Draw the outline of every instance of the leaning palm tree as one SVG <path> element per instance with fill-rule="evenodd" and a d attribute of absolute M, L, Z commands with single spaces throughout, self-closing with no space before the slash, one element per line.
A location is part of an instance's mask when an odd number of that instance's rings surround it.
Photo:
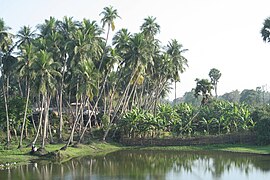
<path fill-rule="evenodd" d="M 118 100 L 115 107 L 114 108 L 114 112 L 107 128 L 104 133 L 103 138 L 102 140 L 105 141 L 109 131 L 114 122 L 116 115 L 121 114 L 126 111 L 129 104 L 131 98 L 134 93 L 138 83 L 138 81 L 144 72 L 150 59 L 147 47 L 147 43 L 145 37 L 143 33 L 137 33 L 132 36 L 131 36 L 130 40 L 128 44 L 127 51 L 123 55 L 124 59 L 122 63 L 120 63 L 122 67 L 121 68 L 121 73 L 124 72 L 124 73 L 120 78 L 126 77 L 125 87 L 122 90 L 121 96 Z M 123 84 L 119 83 L 117 84 L 120 86 Z"/>
<path fill-rule="evenodd" d="M 173 39 L 167 46 L 167 51 L 166 51 L 170 57 L 171 61 L 172 78 L 175 84 L 175 100 L 176 98 L 176 83 L 180 81 L 180 73 L 183 73 L 186 69 L 187 66 L 188 68 L 188 63 L 187 59 L 181 54 L 187 51 L 187 49 L 183 49 L 183 45 L 178 42 L 177 40 Z"/>
<path fill-rule="evenodd" d="M 47 135 L 47 131 L 49 110 L 49 106 L 51 94 L 55 91 L 56 81 L 56 77 L 59 76 L 59 78 L 62 74 L 55 70 L 59 65 L 59 64 L 53 61 L 52 56 L 51 54 L 43 50 L 41 50 L 37 55 L 37 57 L 33 63 L 32 67 L 34 71 L 35 71 L 33 75 L 35 86 L 39 94 L 40 92 L 43 97 L 44 97 L 44 103 L 43 101 L 44 107 L 45 116 L 44 118 L 43 131 L 41 148 L 44 149 L 45 147 L 45 140 Z"/>
<path fill-rule="evenodd" d="M 18 62 L 17 66 L 19 74 L 20 77 L 24 78 L 25 82 L 26 92 L 26 101 L 24 114 L 22 128 L 21 127 L 21 132 L 19 144 L 18 148 L 20 148 L 22 147 L 22 143 L 25 125 L 26 123 L 26 119 L 29 101 L 30 93 L 31 81 L 33 70 L 31 67 L 33 62 L 36 57 L 35 55 L 35 51 L 33 46 L 34 45 L 26 43 L 28 44 L 22 45 L 20 47 L 20 51 L 21 49 L 20 55 L 18 58 L 19 61 Z"/>

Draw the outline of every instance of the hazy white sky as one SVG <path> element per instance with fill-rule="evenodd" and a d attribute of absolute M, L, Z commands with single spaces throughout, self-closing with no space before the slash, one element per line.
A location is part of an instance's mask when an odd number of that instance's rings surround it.
<path fill-rule="evenodd" d="M 177 96 L 182 96 L 185 92 L 190 90 L 195 87 L 195 78 L 208 78 L 208 73 L 211 68 L 216 68 L 220 70 L 222 74 L 218 87 L 218 94 L 222 94 L 233 90 L 254 89 L 258 86 L 270 84 L 270 44 L 263 43 L 260 33 L 264 19 L 270 16 L 270 0 L 161 0 L 0 0 L 0 18 L 3 18 L 7 25 L 12 28 L 12 32 L 16 32 L 24 25 L 29 25 L 33 27 L 47 19 L 51 16 L 61 19 L 65 16 L 71 16 L 78 20 L 85 18 L 99 22 L 101 18 L 99 15 L 103 8 L 110 5 L 117 9 L 121 19 L 116 20 L 116 31 L 121 28 L 126 28 L 133 33 L 138 32 L 144 18 L 148 16 L 153 16 L 157 18 L 157 22 L 161 27 L 161 33 L 157 36 L 165 46 L 169 40 L 176 38 L 184 47 L 190 50 L 183 55 L 189 60 L 189 67 L 181 77 L 181 83 L 178 84 L 177 90 Z"/>

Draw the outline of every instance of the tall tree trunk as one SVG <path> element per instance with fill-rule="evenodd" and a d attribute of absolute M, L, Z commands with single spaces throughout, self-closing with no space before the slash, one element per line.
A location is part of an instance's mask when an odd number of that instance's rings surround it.
<path fill-rule="evenodd" d="M 18 148 L 21 148 L 22 146 L 23 134 L 26 121 L 27 112 L 29 99 L 30 93 L 30 87 L 28 84 L 27 93 L 27 97 L 25 107 L 24 115 L 23 122 L 22 126 L 21 131 L 20 139 Z"/>
<path fill-rule="evenodd" d="M 109 23 L 106 37 L 103 53 L 100 61 L 100 64 L 98 70 L 100 73 L 100 69 L 102 65 L 105 55 L 106 48 L 108 40 L 110 29 L 110 25 Z M 98 84 L 99 86 L 99 83 Z"/>
<path fill-rule="evenodd" d="M 65 146 L 60 149 L 62 150 L 66 150 L 68 146 L 72 143 L 73 143 L 73 139 L 74 133 L 77 123 L 79 119 L 79 118 L 77 115 L 76 118 L 72 127 L 71 133 L 69 137 L 68 141 L 65 145 Z M 83 103 L 80 104 L 80 108 L 81 110 L 82 106 Z"/>
<path fill-rule="evenodd" d="M 177 97 L 176 93 L 177 95 L 177 90 L 176 83 L 177 83 L 176 80 L 174 84 L 175 86 L 175 92 L 174 105 L 176 104 L 176 99 Z"/>
<path fill-rule="evenodd" d="M 44 119 L 43 132 L 42 141 L 41 148 L 44 149 L 45 147 L 45 140 L 47 136 L 47 132 L 48 120 L 49 116 L 48 118 L 49 112 L 49 100 L 48 91 L 45 95 L 45 101 L 44 108 L 45 114 Z"/>
<path fill-rule="evenodd" d="M 8 148 L 9 147 L 11 138 L 10 137 L 10 126 L 9 121 L 8 106 L 8 83 L 7 84 L 7 88 L 6 90 L 5 84 L 4 82 L 6 81 L 1 81 L 3 82 L 3 87 L 2 85 L 3 91 L 4 100 L 5 106 L 6 119 L 7 133 L 7 140 L 6 144 Z M 4 78 L 2 79 L 4 80 Z M 7 81 L 8 82 L 8 79 Z"/>
<path fill-rule="evenodd" d="M 214 85 L 215 90 L 215 94 L 216 98 L 218 97 L 217 92 L 217 84 Z"/>
<path fill-rule="evenodd" d="M 40 112 L 39 123 L 35 138 L 34 139 L 32 142 L 32 144 L 35 144 L 39 135 L 41 129 L 43 117 L 44 106 L 45 100 L 44 95 L 42 98 L 41 107 L 40 105 L 41 109 L 40 107 L 41 111 Z"/>
<path fill-rule="evenodd" d="M 128 90 L 130 89 L 131 83 L 132 80 L 135 75 L 135 72 L 133 71 L 132 75 L 128 84 L 125 89 L 124 93 L 120 99 L 119 100 L 114 111 L 114 114 L 110 121 L 108 126 L 103 136 L 102 140 L 105 141 L 109 132 L 110 129 L 117 114 L 122 104 L 124 99 L 126 99 L 126 97 L 128 94 Z"/>
<path fill-rule="evenodd" d="M 64 63 L 64 65 L 62 73 L 61 82 L 60 88 L 59 101 L 59 128 L 58 132 L 59 130 L 58 134 L 59 132 L 58 136 L 59 134 L 58 138 L 58 142 L 62 142 L 63 140 L 62 134 L 63 128 L 63 93 L 64 79 L 65 73 L 66 63 L 67 59 L 65 54 Z"/>

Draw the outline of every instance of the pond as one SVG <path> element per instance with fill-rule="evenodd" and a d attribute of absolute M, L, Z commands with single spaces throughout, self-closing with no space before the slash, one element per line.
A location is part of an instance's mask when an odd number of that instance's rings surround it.
<path fill-rule="evenodd" d="M 177 179 L 200 180 L 204 179 L 211 180 L 229 180 L 266 179 L 270 179 L 270 156 L 264 155 L 252 155 L 235 153 L 208 151 L 182 152 L 184 151 L 158 151 L 126 150 L 122 150 L 102 156 L 91 157 L 91 156 L 76 158 L 63 163 L 55 163 L 43 161 L 34 162 L 27 165 L 18 166 L 10 169 L 0 170 L 0 180 L 35 179 L 40 179 L 71 180 L 75 179 L 108 180 L 166 180 Z"/>

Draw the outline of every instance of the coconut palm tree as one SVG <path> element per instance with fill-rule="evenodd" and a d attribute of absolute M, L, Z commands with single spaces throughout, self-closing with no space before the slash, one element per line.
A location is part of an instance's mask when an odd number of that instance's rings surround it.
<path fill-rule="evenodd" d="M 23 26 L 18 32 L 16 36 L 18 39 L 18 41 L 16 43 L 19 48 L 22 45 L 28 44 L 28 45 L 33 43 L 33 41 L 35 38 L 37 34 L 35 33 L 35 29 L 33 32 L 30 26 Z"/>
<path fill-rule="evenodd" d="M 81 84 L 79 89 L 78 90 L 78 95 L 81 96 L 85 96 L 86 98 L 84 102 L 80 104 L 89 104 L 89 103 L 93 98 L 93 97 L 97 95 L 97 84 L 98 74 L 93 62 L 92 61 L 84 60 L 79 63 L 78 72 L 80 75 Z M 91 118 L 93 115 L 94 111 L 92 109 L 92 113 L 90 113 L 90 109 L 88 106 L 88 117 L 89 117 L 88 121 L 83 130 L 80 136 L 78 143 L 81 141 L 86 131 L 88 125 L 90 124 L 90 128 L 91 126 Z M 68 142 L 67 142 L 65 147 L 61 149 L 66 149 L 67 147 L 71 142 L 72 141 L 75 128 L 76 123 L 75 121 L 72 130 L 71 135 Z M 78 117 L 76 120 L 78 121 Z M 95 107 L 97 105 L 96 103 Z M 82 113 L 81 116 L 83 116 Z"/>
<path fill-rule="evenodd" d="M 157 34 L 160 32 L 160 25 L 155 22 L 156 20 L 156 18 L 152 16 L 148 16 L 148 17 L 144 19 L 144 23 L 141 25 L 140 29 L 146 37 L 150 37 L 152 38 Z"/>
<path fill-rule="evenodd" d="M 180 73 L 183 73 L 186 69 L 187 66 L 188 68 L 188 63 L 187 59 L 181 54 L 187 51 L 187 49 L 183 49 L 183 45 L 179 43 L 176 39 L 174 39 L 170 41 L 166 48 L 167 48 L 167 51 L 165 51 L 169 54 L 171 61 L 172 79 L 174 81 L 175 85 L 175 100 L 176 98 L 176 91 L 177 93 L 176 87 L 176 83 L 179 82 L 180 82 Z"/>
<path fill-rule="evenodd" d="M 58 138 L 58 142 L 62 142 L 63 141 L 62 137 L 63 125 L 63 97 L 65 82 L 66 74 L 70 68 L 70 63 L 72 58 L 73 50 L 72 52 L 73 46 L 73 35 L 77 29 L 79 25 L 79 22 L 75 21 L 70 17 L 65 16 L 62 21 L 59 21 L 58 25 L 57 23 L 58 40 L 57 49 L 59 49 L 60 50 L 56 52 L 57 57 L 58 55 L 57 62 L 61 64 L 61 68 L 57 71 L 61 72 L 61 77 L 57 80 L 59 81 L 58 86 L 58 92 L 59 100 L 58 107 L 59 121 Z"/>
<path fill-rule="evenodd" d="M 11 71 L 13 68 L 13 62 L 14 58 L 10 55 L 11 51 L 12 41 L 12 36 L 8 31 L 10 28 L 6 26 L 4 20 L 2 19 L 0 19 L 0 63 L 1 73 L 2 87 L 5 105 L 6 116 L 7 136 L 7 146 L 9 146 L 10 142 L 10 133 L 8 109 L 8 105 L 9 87 L 9 78 Z"/>
<path fill-rule="evenodd" d="M 125 86 L 119 99 L 114 109 L 114 113 L 112 117 L 108 127 L 105 132 L 103 138 L 104 142 L 108 134 L 109 130 L 112 125 L 114 120 L 120 109 L 121 106 L 122 108 L 120 114 L 121 114 L 126 111 L 127 108 L 131 97 L 134 92 L 137 85 L 138 81 L 141 76 L 145 71 L 146 66 L 149 59 L 149 54 L 148 52 L 146 39 L 144 38 L 144 34 L 140 33 L 137 33 L 132 36 L 131 37 L 125 54 L 123 54 L 124 60 L 125 61 L 121 63 L 122 67 L 121 71 L 125 72 L 125 76 L 121 76 L 122 79 L 122 77 L 126 77 L 127 81 Z M 118 84 L 121 85 L 121 83 Z"/>
<path fill-rule="evenodd" d="M 25 79 L 26 95 L 26 101 L 24 114 L 23 123 L 22 125 L 20 139 L 18 148 L 20 148 L 22 147 L 22 143 L 24 131 L 24 127 L 25 127 L 27 113 L 29 101 L 30 93 L 31 81 L 33 69 L 32 71 L 31 66 L 33 62 L 36 57 L 35 51 L 32 43 L 28 42 L 31 44 L 26 43 L 26 44 L 20 46 L 20 48 L 21 52 L 19 57 L 18 58 L 19 61 L 18 62 L 17 69 L 18 67 L 19 76 L 24 78 Z"/>
<path fill-rule="evenodd" d="M 16 36 L 18 40 L 16 43 L 20 51 L 19 54 L 17 67 L 19 74 L 19 76 L 23 78 L 25 82 L 25 87 L 26 101 L 24 115 L 23 121 L 20 138 L 18 149 L 22 147 L 22 142 L 24 131 L 24 129 L 26 122 L 27 111 L 29 102 L 31 82 L 30 77 L 31 79 L 31 65 L 35 57 L 35 52 L 33 43 L 36 36 L 35 31 L 32 31 L 30 27 L 28 26 L 23 26 L 19 31 Z M 23 91 L 21 93 L 23 96 Z M 21 84 L 20 82 L 19 85 Z M 27 135 L 27 130 L 26 133 Z"/>
<path fill-rule="evenodd" d="M 44 98 L 44 109 L 45 114 L 43 128 L 43 132 L 41 148 L 44 149 L 45 147 L 45 141 L 47 134 L 48 119 L 49 111 L 49 105 L 51 96 L 54 92 L 56 87 L 56 77 L 60 77 L 62 75 L 56 70 L 60 64 L 53 61 L 52 56 L 50 53 L 43 50 L 41 50 L 41 51 L 37 53 L 37 57 L 33 63 L 32 67 L 34 71 L 33 76 L 34 80 L 34 84 L 38 93 L 42 93 L 41 94 Z"/>
<path fill-rule="evenodd" d="M 116 18 L 120 18 L 120 16 L 118 14 L 117 9 L 115 9 L 111 6 L 107 7 L 105 7 L 101 13 L 99 14 L 103 16 L 101 20 L 102 24 L 102 28 L 104 28 L 106 24 L 108 26 L 107 33 L 105 41 L 105 43 L 103 55 L 101 59 L 100 64 L 98 69 L 100 70 L 100 69 L 102 65 L 103 60 L 105 53 L 104 54 L 106 46 L 108 41 L 110 29 L 113 31 L 115 30 L 115 20 Z"/>

